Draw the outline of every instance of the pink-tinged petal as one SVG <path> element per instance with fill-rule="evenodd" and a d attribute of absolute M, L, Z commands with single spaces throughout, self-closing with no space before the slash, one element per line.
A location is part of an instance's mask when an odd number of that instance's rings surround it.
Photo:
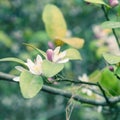
<path fill-rule="evenodd" d="M 46 53 L 47 53 L 47 59 L 50 61 L 54 60 L 53 59 L 54 51 L 52 49 L 48 49 Z"/>
<path fill-rule="evenodd" d="M 55 47 L 53 43 L 52 42 L 48 42 L 48 44 L 49 48 L 53 50 Z"/>
<path fill-rule="evenodd" d="M 34 63 L 29 59 L 27 59 L 27 61 L 26 65 L 29 67 L 33 67 L 34 65 Z"/>
<path fill-rule="evenodd" d="M 119 3 L 119 1 L 117 0 L 109 0 L 109 3 L 111 7 L 114 7 L 118 5 Z"/>

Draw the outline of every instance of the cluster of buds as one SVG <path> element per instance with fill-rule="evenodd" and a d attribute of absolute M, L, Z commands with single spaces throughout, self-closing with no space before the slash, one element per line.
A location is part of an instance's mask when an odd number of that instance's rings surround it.
<path fill-rule="evenodd" d="M 117 0 L 109 0 L 109 3 L 111 7 L 114 7 L 118 5 L 119 3 L 119 1 Z"/>

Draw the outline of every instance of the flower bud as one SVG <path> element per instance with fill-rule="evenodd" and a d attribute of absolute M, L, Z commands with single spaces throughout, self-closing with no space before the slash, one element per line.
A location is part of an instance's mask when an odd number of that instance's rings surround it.
<path fill-rule="evenodd" d="M 117 0 L 109 0 L 109 3 L 111 7 L 114 7 L 118 5 L 119 3 L 119 1 Z"/>
<path fill-rule="evenodd" d="M 52 61 L 54 52 L 52 49 L 48 49 L 46 53 L 47 55 L 47 59 L 50 61 Z"/>
<path fill-rule="evenodd" d="M 111 66 L 109 66 L 109 70 L 112 72 L 114 72 L 114 68 Z"/>

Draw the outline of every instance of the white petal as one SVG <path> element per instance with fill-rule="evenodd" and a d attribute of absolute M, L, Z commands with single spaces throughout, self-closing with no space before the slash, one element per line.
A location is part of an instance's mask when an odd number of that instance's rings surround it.
<path fill-rule="evenodd" d="M 55 54 L 59 54 L 60 48 L 60 46 L 59 46 L 55 48 L 54 53 Z"/>
<path fill-rule="evenodd" d="M 15 66 L 16 69 L 21 72 L 25 70 L 23 67 L 19 66 Z"/>
<path fill-rule="evenodd" d="M 42 62 L 42 58 L 39 54 L 38 56 L 37 54 L 36 63 Z"/>
<path fill-rule="evenodd" d="M 58 63 L 65 63 L 69 61 L 69 59 L 68 58 L 58 61 Z"/>
<path fill-rule="evenodd" d="M 17 82 L 21 81 L 20 80 L 20 77 L 14 77 L 13 80 Z"/>
<path fill-rule="evenodd" d="M 59 54 L 59 58 L 64 58 L 66 55 L 66 51 L 64 51 Z"/>

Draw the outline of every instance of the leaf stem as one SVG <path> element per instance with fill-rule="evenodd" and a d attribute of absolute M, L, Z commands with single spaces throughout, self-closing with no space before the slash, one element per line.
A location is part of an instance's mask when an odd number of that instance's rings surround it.
<path fill-rule="evenodd" d="M 104 13 L 105 17 L 107 21 L 111 21 L 110 20 L 108 16 L 108 11 L 107 13 L 106 9 L 104 5 L 102 5 L 102 9 Z M 112 31 L 117 43 L 119 48 L 120 48 L 120 44 L 119 40 L 115 31 L 116 30 L 112 28 Z"/>

